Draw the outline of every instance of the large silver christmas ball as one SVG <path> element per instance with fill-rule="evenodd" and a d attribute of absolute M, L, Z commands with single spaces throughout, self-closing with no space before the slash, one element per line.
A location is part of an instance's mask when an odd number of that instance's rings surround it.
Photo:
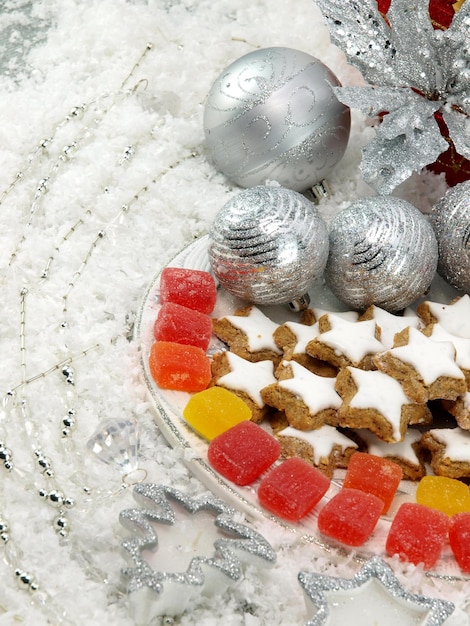
<path fill-rule="evenodd" d="M 437 242 L 431 225 L 425 216 L 409 202 L 393 197 L 381 196 L 361 199 L 338 213 L 330 223 L 330 251 L 325 273 L 326 284 L 338 298 L 354 309 L 362 310 L 373 304 L 391 312 L 396 312 L 408 306 L 428 289 L 436 272 L 438 256 Z"/>
<path fill-rule="evenodd" d="M 256 186 L 240 192 L 225 204 L 216 216 L 209 233 L 209 258 L 213 272 L 221 284 L 228 291 L 246 301 L 257 304 L 278 304 L 291 303 L 304 296 L 314 280 L 322 275 L 328 258 L 328 232 L 326 224 L 313 204 L 300 193 L 280 187 Z"/>
<path fill-rule="evenodd" d="M 217 169 L 240 186 L 249 187 L 273 181 L 293 190 L 304 191 L 323 180 L 344 154 L 350 133 L 350 110 L 335 97 L 332 87 L 341 85 L 333 72 L 315 57 L 301 51 L 283 47 L 271 47 L 254 51 L 240 58 L 226 68 L 213 84 L 206 101 L 204 115 L 204 127 L 207 149 Z"/>
<path fill-rule="evenodd" d="M 433 208 L 430 214 L 430 220 L 437 238 L 439 251 L 438 272 L 442 277 L 455 287 L 463 292 L 470 293 L 470 181 L 465 181 L 448 190 L 443 197 Z"/>

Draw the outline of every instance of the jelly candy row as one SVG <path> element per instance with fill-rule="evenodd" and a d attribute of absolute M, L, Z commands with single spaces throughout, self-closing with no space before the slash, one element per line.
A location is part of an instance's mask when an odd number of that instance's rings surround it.
<path fill-rule="evenodd" d="M 208 272 L 176 267 L 166 267 L 160 275 L 160 294 L 159 298 L 161 305 L 154 324 L 153 333 L 155 341 L 151 346 L 149 358 L 149 368 L 152 377 L 160 388 L 191 392 L 201 391 L 207 387 L 211 379 L 210 361 L 206 353 L 212 334 L 212 321 L 210 315 L 215 306 L 217 293 L 214 279 Z"/>
<path fill-rule="evenodd" d="M 220 433 L 211 440 L 208 447 L 208 459 L 213 468 L 223 476 L 238 485 L 247 485 L 262 477 L 257 492 L 259 502 L 266 510 L 287 521 L 298 522 L 316 507 L 330 487 L 330 480 L 319 470 L 300 458 L 292 457 L 274 466 L 280 455 L 280 443 L 260 426 L 250 421 L 244 421 Z M 433 481 L 426 481 L 418 486 L 417 501 L 402 503 L 395 515 L 386 538 L 385 551 L 388 555 L 398 555 L 401 559 L 416 564 L 422 563 L 426 569 L 432 568 L 438 560 L 447 539 L 461 569 L 470 573 L 470 509 L 462 494 L 468 487 L 462 483 L 450 486 L 459 491 L 463 505 L 459 510 L 454 505 L 450 514 L 439 509 L 447 498 L 446 490 L 440 482 L 441 477 L 429 477 Z M 361 546 L 370 538 L 381 516 L 388 511 L 402 479 L 402 470 L 394 461 L 357 451 L 350 460 L 341 489 L 327 501 L 318 513 L 317 523 L 319 532 L 330 539 L 351 547 Z"/>

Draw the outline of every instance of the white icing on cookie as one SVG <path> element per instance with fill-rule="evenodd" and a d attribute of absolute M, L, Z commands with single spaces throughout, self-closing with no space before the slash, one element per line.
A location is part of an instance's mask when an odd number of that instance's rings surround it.
<path fill-rule="evenodd" d="M 344 319 L 348 321 L 353 322 L 357 321 L 359 314 L 355 311 L 351 311 L 333 312 L 326 310 L 312 307 L 311 310 L 312 310 L 317 321 L 323 315 L 328 314 L 332 314 L 336 316 Z"/>
<path fill-rule="evenodd" d="M 431 336 L 430 337 L 433 341 L 440 342 L 444 341 L 452 343 L 455 349 L 455 361 L 462 369 L 470 370 L 470 338 L 455 336 L 442 327 L 440 323 L 433 324 Z"/>
<path fill-rule="evenodd" d="M 373 305 L 371 308 L 373 312 L 373 316 L 372 318 L 378 325 L 381 331 L 381 343 L 387 348 L 392 348 L 394 344 L 394 338 L 395 334 L 410 326 L 414 328 L 419 328 L 421 324 L 421 321 L 417 315 L 412 315 L 410 314 L 405 317 L 395 315 L 377 306 Z"/>
<path fill-rule="evenodd" d="M 320 428 L 306 431 L 299 430 L 289 426 L 278 433 L 279 436 L 293 437 L 304 441 L 310 445 L 313 449 L 314 464 L 319 465 L 322 458 L 328 458 L 332 451 L 334 446 L 340 447 L 343 454 L 347 448 L 358 448 L 356 443 L 341 433 L 333 426 L 325 425 Z"/>
<path fill-rule="evenodd" d="M 306 368 L 294 361 L 283 361 L 282 366 L 291 366 L 293 378 L 281 380 L 278 383 L 280 387 L 287 390 L 303 401 L 312 415 L 324 410 L 332 408 L 338 409 L 342 402 L 341 398 L 335 389 L 335 379 L 319 376 L 311 372 Z"/>
<path fill-rule="evenodd" d="M 437 342 L 430 339 L 417 329 L 410 328 L 409 333 L 409 341 L 407 345 L 391 349 L 389 353 L 398 359 L 412 366 L 420 375 L 426 385 L 430 385 L 436 381 L 439 377 L 444 376 L 456 379 L 464 379 L 463 373 L 455 361 L 455 349 L 451 342 Z"/>
<path fill-rule="evenodd" d="M 401 413 L 402 406 L 410 403 L 401 386 L 396 380 L 384 373 L 379 371 L 366 371 L 351 367 L 347 367 L 357 387 L 357 391 L 350 402 L 351 408 L 364 409 L 372 409 L 377 411 L 382 414 L 392 427 L 393 438 L 396 442 L 401 441 L 402 437 L 400 429 Z"/>
<path fill-rule="evenodd" d="M 294 349 L 294 353 L 297 354 L 304 353 L 306 349 L 308 342 L 312 340 L 320 334 L 318 323 L 311 325 L 307 325 L 296 322 L 286 322 L 285 326 L 289 328 L 296 338 L 296 344 Z"/>
<path fill-rule="evenodd" d="M 276 344 L 273 337 L 273 333 L 279 326 L 270 319 L 256 307 L 252 308 L 247 316 L 236 315 L 224 316 L 233 326 L 246 334 L 249 348 L 253 352 L 264 350 L 270 350 L 278 354 L 282 352 Z"/>
<path fill-rule="evenodd" d="M 453 429 L 433 429 L 428 432 L 433 436 L 433 438 L 446 446 L 445 457 L 457 462 L 461 462 L 470 463 L 470 432 L 457 428 Z"/>
<path fill-rule="evenodd" d="M 470 413 L 470 391 L 468 391 L 462 396 L 463 402 L 463 407 L 465 411 L 469 411 Z"/>
<path fill-rule="evenodd" d="M 245 393 L 261 408 L 266 406 L 260 394 L 260 390 L 268 385 L 275 383 L 277 380 L 274 375 L 274 366 L 272 361 L 266 360 L 253 363 L 242 358 L 231 352 L 226 351 L 226 355 L 231 371 L 218 379 L 217 385 L 223 386 L 233 390 L 238 390 Z"/>
<path fill-rule="evenodd" d="M 441 325 L 441 326 L 454 335 L 470 338 L 470 296 L 465 294 L 453 303 L 448 305 L 429 301 L 425 301 L 431 313 Z"/>
<path fill-rule="evenodd" d="M 333 349 L 338 356 L 343 355 L 350 359 L 351 362 L 358 363 L 365 357 L 370 354 L 374 354 L 384 349 L 383 344 L 375 338 L 376 324 L 374 320 L 369 320 L 358 322 L 352 322 L 343 319 L 333 314 L 328 314 L 328 319 L 330 326 L 330 330 L 321 333 L 317 340 Z"/>
<path fill-rule="evenodd" d="M 357 433 L 366 444 L 369 453 L 381 457 L 394 457 L 402 459 L 415 466 L 419 466 L 419 460 L 412 445 L 420 441 L 422 435 L 419 431 L 408 429 L 405 436 L 404 440 L 394 443 L 388 443 L 381 440 L 373 433 L 367 429 L 355 429 Z"/>

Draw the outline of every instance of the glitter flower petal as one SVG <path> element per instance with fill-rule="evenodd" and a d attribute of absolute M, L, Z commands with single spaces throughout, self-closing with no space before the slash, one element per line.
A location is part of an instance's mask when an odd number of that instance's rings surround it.
<path fill-rule="evenodd" d="M 364 179 L 380 193 L 387 194 L 416 171 L 434 162 L 449 146 L 441 133 L 434 115 L 440 111 L 449 130 L 450 138 L 459 153 L 466 157 L 470 156 L 469 116 L 470 112 L 470 48 L 468 44 L 468 31 L 470 24 L 470 1 L 464 2 L 447 30 L 435 30 L 430 19 L 427 0 L 393 0 L 385 20 L 379 11 L 376 0 L 316 0 L 325 17 L 333 42 L 343 49 L 350 63 L 359 69 L 369 86 L 353 88 L 341 87 L 334 89 L 338 99 L 352 108 L 358 108 L 371 117 L 383 114 L 375 139 L 364 148 L 361 166 Z"/>

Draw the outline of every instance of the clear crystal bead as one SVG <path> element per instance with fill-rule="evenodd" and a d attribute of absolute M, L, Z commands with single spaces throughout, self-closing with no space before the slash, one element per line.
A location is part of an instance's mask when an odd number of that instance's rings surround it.
<path fill-rule="evenodd" d="M 138 468 L 138 457 L 140 440 L 139 437 L 138 426 L 134 420 L 123 420 L 108 419 L 101 423 L 95 432 L 90 438 L 87 443 L 87 449 L 95 455 L 103 462 L 109 465 L 114 465 L 121 469 L 123 473 L 128 473 Z"/>

